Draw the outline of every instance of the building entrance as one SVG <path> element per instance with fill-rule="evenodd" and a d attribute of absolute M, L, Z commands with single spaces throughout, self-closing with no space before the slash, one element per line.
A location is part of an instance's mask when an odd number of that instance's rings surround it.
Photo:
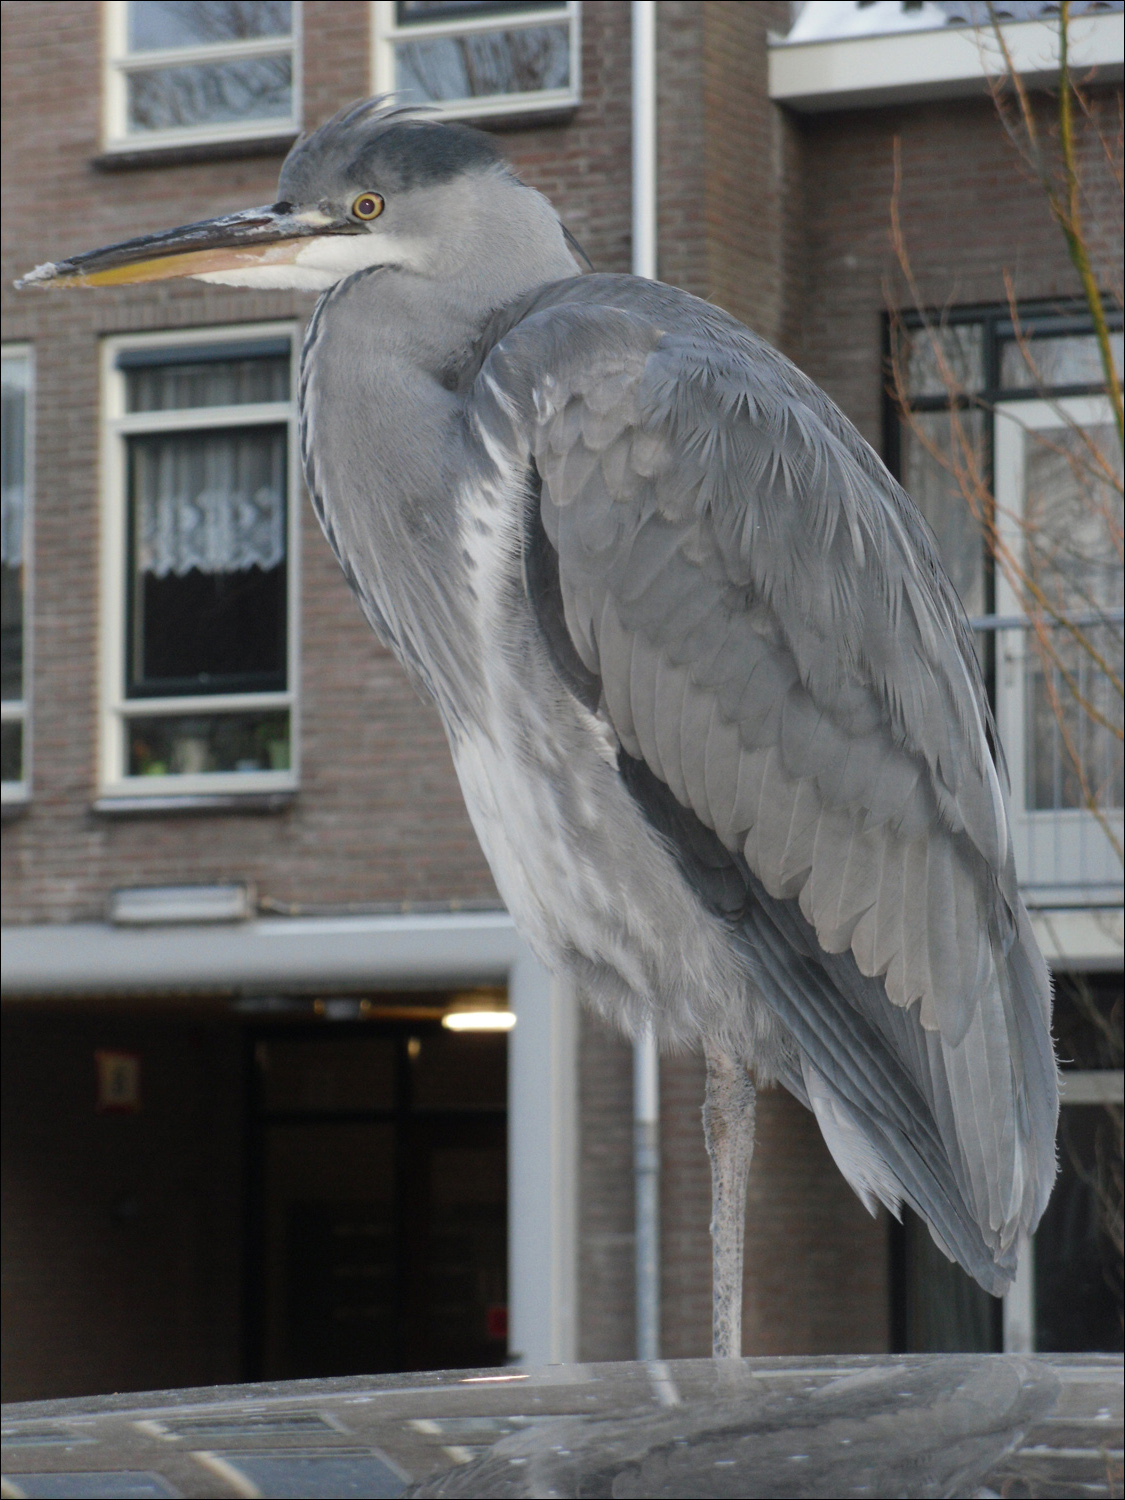
<path fill-rule="evenodd" d="M 338 999 L 93 1001 L 4 1007 L 3 1396 L 26 1400 L 279 1378 L 502 1364 L 507 1355 L 507 1037 L 452 1030 L 440 1024 L 456 996 L 421 994 Z"/>
<path fill-rule="evenodd" d="M 428 1018 L 338 1025 L 290 1025 L 254 1034 L 251 1049 L 251 1229 L 248 1266 L 248 1361 L 254 1378 L 279 1379 L 502 1364 L 507 1352 L 507 1232 L 506 1039 L 503 1035 L 452 1032 Z"/>

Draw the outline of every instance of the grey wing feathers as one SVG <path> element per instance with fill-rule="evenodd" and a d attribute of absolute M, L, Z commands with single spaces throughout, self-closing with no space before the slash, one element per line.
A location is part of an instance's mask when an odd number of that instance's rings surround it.
<path fill-rule="evenodd" d="M 813 1107 L 841 1167 L 863 1196 L 916 1204 L 942 1244 L 987 1284 L 982 1253 L 1010 1276 L 1016 1238 L 1040 1217 L 1053 1177 L 1057 1085 L 1049 1038 L 1049 982 L 1017 891 L 1003 793 L 988 745 L 989 714 L 963 614 L 918 514 L 839 411 L 784 359 L 721 313 L 672 290 L 623 278 L 587 277 L 540 295 L 496 340 L 475 387 L 474 419 L 534 465 L 542 479 L 541 520 L 556 561 L 566 629 L 584 668 L 601 683 L 601 708 L 626 754 L 642 764 L 741 862 L 753 893 L 736 931 L 749 969 L 799 1045 L 804 1072 L 785 1081 Z M 892 1089 L 901 1111 L 878 1124 L 882 1090 Z"/>

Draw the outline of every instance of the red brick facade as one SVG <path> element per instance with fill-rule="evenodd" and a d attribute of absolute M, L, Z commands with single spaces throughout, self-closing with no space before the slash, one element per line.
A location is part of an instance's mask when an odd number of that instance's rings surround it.
<path fill-rule="evenodd" d="M 802 235 L 789 278 L 789 353 L 826 389 L 878 450 L 882 443 L 881 317 L 888 306 L 912 306 L 890 240 L 895 141 L 899 141 L 901 168 L 900 215 L 921 304 L 928 307 L 1007 303 L 1006 271 L 1018 301 L 1077 296 L 1079 281 L 1044 197 L 1005 134 L 988 99 L 899 106 L 802 118 L 794 125 L 800 164 L 794 231 Z M 1083 140 L 1090 164 L 1088 216 L 1099 249 L 1098 266 L 1116 277 L 1120 297 L 1121 235 L 1119 200 L 1092 131 Z M 1113 97 L 1095 99 L 1113 136 Z M 1041 126 L 1049 132 L 1052 122 L 1045 108 Z"/>

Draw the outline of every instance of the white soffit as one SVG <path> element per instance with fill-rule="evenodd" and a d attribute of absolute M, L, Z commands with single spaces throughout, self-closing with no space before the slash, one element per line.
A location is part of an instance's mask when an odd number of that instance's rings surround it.
<path fill-rule="evenodd" d="M 1049 966 L 1059 971 L 1120 969 L 1125 958 L 1125 917 L 1121 908 L 1111 909 L 1043 909 L 1030 911 L 1032 927 Z"/>
<path fill-rule="evenodd" d="M 509 914 L 493 912 L 326 918 L 267 918 L 227 925 L 114 926 L 104 923 L 3 927 L 2 993 L 6 999 L 127 993 L 284 992 L 318 987 L 425 988 L 470 983 L 505 983 L 522 949 Z"/>
<path fill-rule="evenodd" d="M 961 27 L 804 42 L 771 41 L 769 56 L 769 94 L 774 101 L 808 113 L 972 95 L 985 92 L 987 78 L 1005 71 L 997 38 L 988 28 Z M 1121 79 L 1125 70 L 1125 12 L 1075 17 L 1070 26 L 1070 65 L 1075 76 L 1109 83 Z M 1017 71 L 1030 84 L 1049 83 L 1058 77 L 1058 23 L 1030 21 L 1005 24 L 1001 31 Z"/>

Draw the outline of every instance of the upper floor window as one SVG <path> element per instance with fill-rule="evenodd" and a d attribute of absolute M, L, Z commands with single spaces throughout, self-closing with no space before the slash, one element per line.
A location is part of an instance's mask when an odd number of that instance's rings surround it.
<path fill-rule="evenodd" d="M 113 341 L 108 345 L 106 475 L 103 786 L 109 794 L 270 791 L 293 786 L 294 634 L 294 413 L 292 332 L 288 326 Z"/>
<path fill-rule="evenodd" d="M 30 448 L 29 442 L 31 357 L 28 348 L 9 345 L 2 354 L 2 440 L 0 444 L 0 618 L 3 622 L 0 643 L 0 775 L 4 802 L 25 800 L 28 787 L 26 731 L 27 723 L 26 592 L 29 538 L 28 519 Z"/>
<path fill-rule="evenodd" d="M 493 3 L 489 0 L 374 0 L 375 35 L 374 86 L 377 93 L 394 92 L 406 103 L 438 105 L 445 116 L 478 117 L 558 109 L 577 105 L 580 95 L 579 4 L 566 3 Z"/>
<path fill-rule="evenodd" d="M 300 5 L 289 0 L 106 0 L 106 144 L 111 150 L 282 135 L 298 130 L 300 122 Z"/>

